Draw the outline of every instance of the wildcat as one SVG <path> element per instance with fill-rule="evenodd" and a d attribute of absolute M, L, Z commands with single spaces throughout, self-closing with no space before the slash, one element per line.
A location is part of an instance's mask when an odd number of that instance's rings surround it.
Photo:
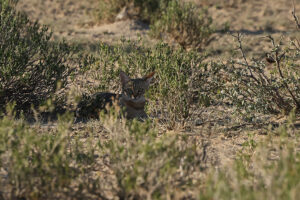
<path fill-rule="evenodd" d="M 153 72 L 143 77 L 144 78 L 131 79 L 125 72 L 121 71 L 120 74 L 120 78 L 121 82 L 122 90 L 121 94 L 102 92 L 96 93 L 92 96 L 88 96 L 84 95 L 82 99 L 79 103 L 76 110 L 76 121 L 81 119 L 94 118 L 98 118 L 100 111 L 106 109 L 107 105 L 112 106 L 115 100 L 117 103 L 124 111 L 124 116 L 128 119 L 134 119 L 132 118 L 143 119 L 148 117 L 144 109 L 146 102 L 144 95 L 148 89 L 155 72 Z"/>

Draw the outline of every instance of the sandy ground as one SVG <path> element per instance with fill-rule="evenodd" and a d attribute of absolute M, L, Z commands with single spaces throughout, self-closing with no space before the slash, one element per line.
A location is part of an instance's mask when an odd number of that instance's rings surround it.
<path fill-rule="evenodd" d="M 188 0 L 193 2 L 200 7 L 207 9 L 214 22 L 214 27 L 217 31 L 212 37 L 214 38 L 210 44 L 206 48 L 211 54 L 210 58 L 221 59 L 230 55 L 236 44 L 231 34 L 235 34 L 241 31 L 245 36 L 245 46 L 251 55 L 260 56 L 266 51 L 270 49 L 270 43 L 263 37 L 271 33 L 275 37 L 298 34 L 296 32 L 294 20 L 291 14 L 293 7 L 293 1 L 281 0 L 232 0 L 226 1 L 214 0 L 210 1 Z M 122 37 L 133 40 L 141 38 L 149 44 L 155 42 L 148 36 L 149 26 L 138 21 L 132 20 L 119 21 L 111 24 L 107 24 L 97 25 L 95 15 L 96 9 L 98 5 L 97 0 L 87 0 L 83 1 L 77 0 L 46 0 L 42 1 L 38 0 L 21 0 L 18 6 L 19 10 L 25 11 L 29 15 L 31 19 L 40 21 L 40 23 L 49 25 L 53 31 L 56 37 L 70 40 L 76 43 L 88 43 L 94 45 L 100 41 L 108 43 L 118 43 Z M 300 0 L 295 0 L 296 11 L 300 9 Z M 221 31 L 227 26 L 230 32 L 225 33 Z"/>
<path fill-rule="evenodd" d="M 293 6 L 292 1 L 282 0 L 234 0 L 224 1 L 216 0 L 208 1 L 192 0 L 199 6 L 206 8 L 213 18 L 215 27 L 217 32 L 212 35 L 214 39 L 207 47 L 211 59 L 224 61 L 224 58 L 228 58 L 234 50 L 237 44 L 231 35 L 240 32 L 244 34 L 245 49 L 247 54 L 256 57 L 262 57 L 266 51 L 271 49 L 270 43 L 265 39 L 265 35 L 272 34 L 275 38 L 291 36 L 299 36 L 299 32 L 296 32 L 295 24 L 291 13 Z M 76 43 L 87 43 L 93 45 L 97 45 L 100 41 L 105 42 L 110 44 L 119 42 L 121 37 L 128 39 L 135 40 L 140 38 L 151 43 L 156 42 L 148 36 L 149 26 L 138 21 L 128 19 L 124 21 L 120 21 L 110 24 L 97 25 L 93 14 L 97 5 L 97 0 L 42 0 L 21 0 L 18 6 L 18 10 L 24 11 L 34 20 L 39 20 L 40 23 L 49 25 L 53 31 L 56 38 L 63 38 Z M 255 128 L 250 125 L 236 125 L 232 118 L 229 110 L 217 106 L 211 108 L 203 113 L 199 120 L 204 122 L 188 134 L 195 134 L 207 142 L 208 161 L 215 166 L 221 166 L 233 160 L 237 152 L 241 149 L 244 142 L 248 140 L 249 134 L 242 134 L 248 131 L 253 131 L 257 133 L 254 137 L 258 140 L 264 134 L 264 130 Z M 300 0 L 295 0 L 296 8 L 300 17 Z M 225 33 L 221 31 L 225 26 L 229 26 L 229 32 Z M 284 118 L 279 118 L 274 121 L 284 121 Z M 214 165 L 217 163 L 221 165 Z"/>
<path fill-rule="evenodd" d="M 95 14 L 96 8 L 98 5 L 96 0 L 86 0 L 82 1 L 78 0 L 67 0 L 63 1 L 59 0 L 46 0 L 42 1 L 38 0 L 21 0 L 18 5 L 18 9 L 27 13 L 32 20 L 37 20 L 41 23 L 49 26 L 53 32 L 55 37 L 61 39 L 63 38 L 75 43 L 81 43 L 95 45 L 100 42 L 103 42 L 111 44 L 120 42 L 121 38 L 136 40 L 142 38 L 146 41 L 151 41 L 150 37 L 147 34 L 149 27 L 148 25 L 138 21 L 132 20 L 119 21 L 111 24 L 107 24 L 97 25 Z"/>

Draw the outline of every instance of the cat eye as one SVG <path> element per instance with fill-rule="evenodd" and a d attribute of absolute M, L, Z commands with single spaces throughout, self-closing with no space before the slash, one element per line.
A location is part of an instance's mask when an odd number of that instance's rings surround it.
<path fill-rule="evenodd" d="M 126 90 L 126 92 L 130 97 L 133 93 L 132 90 Z"/>
<path fill-rule="evenodd" d="M 142 90 L 138 90 L 137 95 L 140 96 L 145 92 Z"/>

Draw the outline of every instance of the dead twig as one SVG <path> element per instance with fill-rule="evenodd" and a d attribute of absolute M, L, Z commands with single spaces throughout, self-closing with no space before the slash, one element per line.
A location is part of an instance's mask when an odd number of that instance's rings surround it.
<path fill-rule="evenodd" d="M 295 3 L 293 0 L 293 9 L 292 14 L 293 16 L 298 29 L 300 29 L 300 25 L 298 17 L 296 16 L 296 12 Z"/>
<path fill-rule="evenodd" d="M 249 71 L 252 78 L 258 83 L 259 83 L 258 79 L 254 76 L 250 66 L 249 65 L 249 64 L 246 57 L 242 44 L 242 35 L 243 34 L 239 33 L 236 35 L 231 35 L 236 38 L 239 44 L 239 47 L 238 47 L 241 53 L 247 67 Z"/>

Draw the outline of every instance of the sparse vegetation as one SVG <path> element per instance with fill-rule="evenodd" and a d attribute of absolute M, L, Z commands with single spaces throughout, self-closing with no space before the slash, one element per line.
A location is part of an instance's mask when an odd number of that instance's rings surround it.
<path fill-rule="evenodd" d="M 184 48 L 202 48 L 209 40 L 209 38 L 213 31 L 211 26 L 212 22 L 212 18 L 208 16 L 207 12 L 203 9 L 201 10 L 192 3 L 188 3 L 177 0 L 149 0 L 145 1 L 139 0 L 126 1 L 122 0 L 117 0 L 112 2 L 108 2 L 100 0 L 100 18 L 107 19 L 110 21 L 114 21 L 115 17 L 122 8 L 126 7 L 128 11 L 127 12 L 133 16 L 138 16 L 139 19 L 150 23 L 152 31 L 151 35 L 157 38 L 161 38 L 162 34 L 166 34 Z"/>
<path fill-rule="evenodd" d="M 243 144 L 243 150 L 239 153 L 238 157 L 231 166 L 218 172 L 213 171 L 205 188 L 202 194 L 200 191 L 200 199 L 297 199 L 299 194 L 299 169 L 300 165 L 299 158 L 300 154 L 296 147 L 299 141 L 299 130 L 295 129 L 293 120 L 295 116 L 292 114 L 289 119 L 290 119 L 289 123 L 273 131 L 269 131 L 267 138 L 257 142 L 251 138 Z"/>
<path fill-rule="evenodd" d="M 233 164 L 220 169 L 211 168 L 209 174 L 205 173 L 207 166 L 205 162 L 206 156 L 206 145 L 195 137 L 171 132 L 160 135 L 151 122 L 122 121 L 113 113 L 103 116 L 100 124 L 93 128 L 87 126 L 79 131 L 75 138 L 70 138 L 70 133 L 73 119 L 66 115 L 59 118 L 59 125 L 50 131 L 40 130 L 39 126 L 33 127 L 29 125 L 23 120 L 13 120 L 12 108 L 8 107 L 8 115 L 0 120 L 0 141 L 1 145 L 0 154 L 1 168 L 5 169 L 6 175 L 0 179 L 0 183 L 5 186 L 0 188 L 0 194 L 5 194 L 5 198 L 33 198 L 42 199 L 71 198 L 75 199 L 90 198 L 108 199 L 112 195 L 123 199 L 138 198 L 163 199 L 167 198 L 212 199 L 231 199 L 284 198 L 297 199 L 298 195 L 299 163 L 299 153 L 297 149 L 299 130 L 295 130 L 294 123 L 295 115 L 291 115 L 290 122 L 287 126 L 280 127 L 274 131 L 269 130 L 267 139 L 259 142 L 253 140 L 252 135 L 243 145 L 243 149 Z M 104 129 L 104 136 L 98 136 L 97 129 Z M 106 171 L 108 166 L 110 172 Z"/>
<path fill-rule="evenodd" d="M 205 54 L 205 49 L 198 51 L 210 35 L 211 19 L 199 17 L 198 10 L 191 4 L 184 4 L 178 0 L 152 1 L 133 0 L 129 1 L 113 1 L 116 11 L 108 10 L 108 13 L 118 12 L 121 7 L 132 5 L 139 18 L 152 23 L 155 34 L 166 33 L 171 35 L 185 48 L 173 48 L 162 42 L 150 47 L 142 44 L 143 40 L 139 41 L 122 40 L 119 44 L 111 45 L 101 42 L 96 54 L 91 55 L 86 49 L 87 57 L 81 56 L 80 48 L 75 51 L 65 42 L 58 42 L 50 33 L 47 28 L 30 21 L 26 15 L 15 11 L 15 1 L 0 0 L 0 167 L 0 199 L 182 199 L 296 199 L 300 196 L 300 161 L 299 142 L 300 76 L 299 66 L 300 45 L 297 31 L 288 43 L 270 35 L 266 37 L 271 45 L 266 55 L 254 56 L 250 59 L 241 34 L 234 34 L 241 59 L 236 59 L 232 53 L 230 61 L 208 59 Z M 74 123 L 74 110 L 79 94 L 105 91 L 118 93 L 120 89 L 119 76 L 121 70 L 133 78 L 155 71 L 154 82 L 146 94 L 148 119 L 142 122 L 135 120 L 127 120 L 119 115 L 121 108 L 115 104 L 100 113 L 100 118 Z M 57 114 L 57 120 L 45 122 L 39 118 L 39 113 L 57 107 L 56 97 L 53 93 L 59 86 L 64 90 L 61 94 L 66 111 L 62 114 Z M 72 53 L 79 53 L 80 65 L 74 67 Z M 28 112 L 19 112 L 30 108 L 34 114 L 35 122 L 30 121 Z M 299 22 L 295 7 L 292 14 L 299 29 Z M 234 6 L 238 1 L 229 1 L 229 7 Z M 156 18 L 159 12 L 162 19 Z M 258 119 L 265 122 L 257 124 Z M 70 74 L 71 67 L 76 69 Z M 246 4 L 252 1 L 241 1 Z M 195 38 L 201 38 L 197 43 Z"/>
<path fill-rule="evenodd" d="M 222 92 L 224 97 L 228 99 L 231 103 L 246 112 L 243 113 L 256 112 L 260 112 L 277 114 L 282 112 L 288 115 L 293 109 L 297 112 L 299 112 L 300 106 L 300 73 L 296 63 L 299 58 L 299 49 L 292 47 L 283 48 L 279 41 L 278 43 L 270 36 L 268 36 L 273 48 L 271 52 L 266 54 L 265 60 L 248 59 L 244 51 L 242 44 L 242 38 L 240 34 L 236 36 L 243 59 L 243 61 L 239 61 L 233 60 L 228 64 L 223 65 L 222 68 L 225 73 L 224 83 L 226 86 Z"/>

